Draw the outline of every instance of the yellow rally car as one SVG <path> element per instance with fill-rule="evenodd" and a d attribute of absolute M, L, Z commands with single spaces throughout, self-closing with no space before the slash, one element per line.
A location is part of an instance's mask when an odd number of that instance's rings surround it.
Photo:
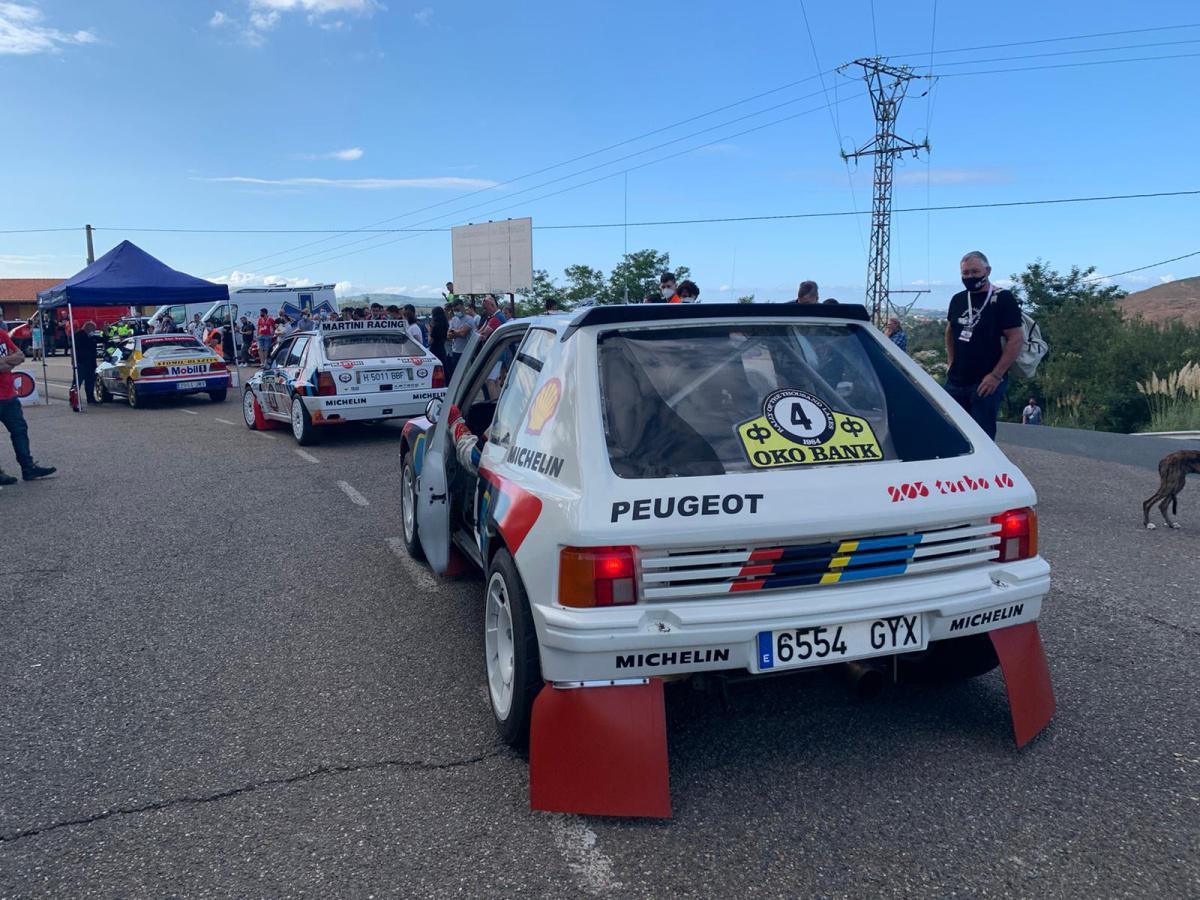
<path fill-rule="evenodd" d="M 110 402 L 117 396 L 123 397 L 131 407 L 137 408 L 156 398 L 205 393 L 215 402 L 224 402 L 230 383 L 230 376 L 226 365 L 218 355 L 189 334 L 161 334 L 130 337 L 107 349 L 104 362 L 97 367 L 97 392 L 101 402 Z"/>

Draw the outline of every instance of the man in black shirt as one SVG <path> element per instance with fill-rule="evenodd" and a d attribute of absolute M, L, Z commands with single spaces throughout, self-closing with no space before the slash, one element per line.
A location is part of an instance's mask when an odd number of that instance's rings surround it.
<path fill-rule="evenodd" d="M 1020 309 L 1011 292 L 997 288 L 989 282 L 991 268 L 985 255 L 979 251 L 971 251 L 960 260 L 960 271 L 965 290 L 953 296 L 948 310 L 945 342 L 949 367 L 947 375 L 946 390 L 972 417 L 991 438 L 995 439 L 997 412 L 1007 387 L 1007 371 L 1023 348 L 1024 334 Z"/>
<path fill-rule="evenodd" d="M 74 349 L 76 354 L 75 361 L 79 391 L 89 404 L 96 403 L 95 391 L 97 360 L 97 340 L 95 336 L 96 326 L 94 322 L 88 320 L 75 335 Z"/>

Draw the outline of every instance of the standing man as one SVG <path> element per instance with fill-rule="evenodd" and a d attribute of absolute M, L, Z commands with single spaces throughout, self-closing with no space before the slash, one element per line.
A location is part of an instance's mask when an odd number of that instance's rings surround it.
<path fill-rule="evenodd" d="M 13 371 L 26 359 L 10 338 L 8 331 L 0 328 L 0 420 L 9 432 L 15 456 L 21 468 L 23 480 L 29 481 L 55 474 L 56 468 L 37 465 L 31 456 L 26 423 L 17 394 Z M 0 471 L 0 485 L 5 486 L 15 484 L 17 479 Z"/>
<path fill-rule="evenodd" d="M 457 365 L 475 328 L 473 319 L 465 314 L 463 302 L 456 297 L 451 305 L 453 314 L 449 322 L 450 351 L 446 376 L 448 382 Z"/>
<path fill-rule="evenodd" d="M 204 335 L 205 329 L 200 317 L 200 313 L 194 313 L 192 321 L 187 324 L 187 333 L 195 337 L 197 341 L 204 343 Z"/>
<path fill-rule="evenodd" d="M 256 327 L 256 340 L 258 352 L 258 360 L 260 367 L 266 367 L 268 357 L 275 330 L 275 320 L 269 316 L 267 308 L 261 308 Z"/>
<path fill-rule="evenodd" d="M 692 280 L 685 280 L 678 284 L 677 291 L 679 302 L 686 303 L 698 303 L 700 292 L 698 287 Z"/>
<path fill-rule="evenodd" d="M 1042 410 L 1037 403 L 1036 398 L 1031 396 L 1026 407 L 1022 410 L 1022 424 L 1033 425 L 1042 425 Z"/>
<path fill-rule="evenodd" d="M 981 251 L 971 251 L 960 260 L 960 270 L 964 291 L 953 295 L 949 307 L 944 338 L 949 366 L 945 389 L 971 416 L 991 438 L 995 438 L 998 409 L 1007 387 L 1007 371 L 1021 352 L 1024 340 L 1021 312 L 1011 292 L 997 288 L 988 281 L 992 268 Z"/>
<path fill-rule="evenodd" d="M 81 393 L 90 405 L 96 403 L 95 392 L 97 352 L 96 324 L 92 321 L 87 321 L 75 335 L 74 341 L 76 358 L 75 365 L 77 380 Z"/>
<path fill-rule="evenodd" d="M 454 292 L 454 286 L 452 282 L 447 282 L 445 286 L 445 290 L 443 293 L 444 300 L 449 305 L 453 305 L 457 298 Z"/>
<path fill-rule="evenodd" d="M 902 351 L 907 352 L 907 336 L 898 317 L 891 315 L 886 324 L 884 330 L 884 334 Z"/>
<path fill-rule="evenodd" d="M 240 319 L 238 329 L 240 337 L 239 358 L 239 364 L 244 365 L 248 365 L 250 361 L 250 348 L 255 336 L 255 326 L 246 315 L 242 315 Z"/>

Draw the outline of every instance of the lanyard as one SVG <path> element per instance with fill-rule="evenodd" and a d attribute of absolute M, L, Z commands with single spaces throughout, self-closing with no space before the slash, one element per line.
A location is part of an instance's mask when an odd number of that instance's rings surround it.
<path fill-rule="evenodd" d="M 984 310 L 992 298 L 994 291 L 994 285 L 989 284 L 989 288 L 985 300 L 978 310 L 975 310 L 971 302 L 971 294 L 969 290 L 967 293 L 968 321 L 965 328 L 973 330 L 974 326 L 979 322 Z"/>

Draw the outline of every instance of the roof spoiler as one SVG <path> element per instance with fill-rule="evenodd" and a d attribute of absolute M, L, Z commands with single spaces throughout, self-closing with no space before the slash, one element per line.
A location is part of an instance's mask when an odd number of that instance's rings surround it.
<path fill-rule="evenodd" d="M 792 302 L 762 304 L 718 303 L 667 304 L 659 303 L 592 306 L 578 313 L 563 333 L 562 342 L 568 340 L 578 328 L 597 325 L 609 325 L 658 321 L 688 321 L 731 318 L 747 320 L 769 318 L 791 318 L 871 321 L 863 304 L 801 304 Z"/>

